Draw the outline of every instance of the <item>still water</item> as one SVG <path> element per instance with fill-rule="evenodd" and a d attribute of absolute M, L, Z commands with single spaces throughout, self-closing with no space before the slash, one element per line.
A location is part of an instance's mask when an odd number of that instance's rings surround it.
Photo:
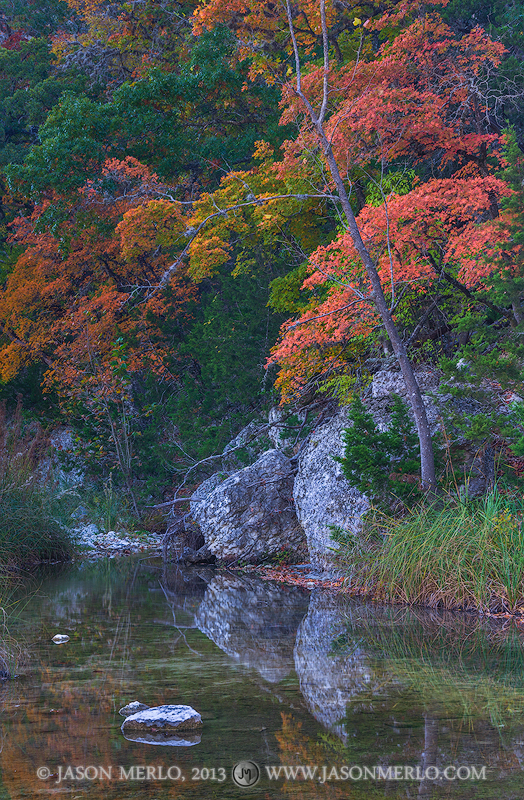
<path fill-rule="evenodd" d="M 292 587 L 281 587 L 248 575 L 194 568 L 184 571 L 149 560 L 120 559 L 73 565 L 41 580 L 27 604 L 10 623 L 2 645 L 21 677 L 0 683 L 0 800 L 42 797 L 147 800 L 207 798 L 278 800 L 285 798 L 498 798 L 522 800 L 524 787 L 524 634 L 512 622 L 506 626 L 463 614 L 442 614 L 366 605 L 316 589 L 311 593 Z M 130 741 L 122 735 L 119 708 L 134 699 L 151 705 L 188 703 L 203 715 L 201 742 L 190 746 Z M 232 767 L 240 761 L 255 762 L 262 775 L 253 787 L 235 785 Z M 245 765 L 236 775 L 248 783 L 256 768 Z M 57 632 L 71 639 L 58 647 L 50 641 Z"/>

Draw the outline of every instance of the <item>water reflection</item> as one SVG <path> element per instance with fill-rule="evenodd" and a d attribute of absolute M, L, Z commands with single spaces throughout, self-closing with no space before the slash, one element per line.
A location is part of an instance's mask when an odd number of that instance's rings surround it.
<path fill-rule="evenodd" d="M 318 591 L 312 594 L 307 614 L 298 629 L 294 651 L 294 659 L 301 690 L 309 710 L 320 723 L 337 734 L 344 742 L 348 739 L 344 720 L 348 704 L 365 695 L 366 702 L 375 696 L 383 694 L 383 677 L 379 669 L 374 668 L 359 635 L 350 640 L 345 634 L 347 627 L 346 613 L 347 601 Z M 333 644 L 342 638 L 346 647 L 334 649 Z"/>
<path fill-rule="evenodd" d="M 208 586 L 195 618 L 198 628 L 229 656 L 243 665 L 257 670 L 263 678 L 271 683 L 280 683 L 294 667 L 293 650 L 298 626 L 307 608 L 307 597 L 301 590 L 284 588 L 255 579 L 226 573 L 215 577 Z"/>
<path fill-rule="evenodd" d="M 524 790 L 524 637 L 515 625 L 501 626 L 472 616 L 363 605 L 316 590 L 310 597 L 299 589 L 279 587 L 253 577 L 208 569 L 168 570 L 147 561 L 120 560 L 72 567 L 68 572 L 47 579 L 10 631 L 30 655 L 30 666 L 22 679 L 0 684 L 1 767 L 0 798 L 21 798 L 60 793 L 93 799 L 237 798 L 244 796 L 229 778 L 235 762 L 250 758 L 261 765 L 264 777 L 248 794 L 254 798 L 414 798 L 521 798 Z M 123 738 L 118 708 L 133 699 L 149 704 L 188 703 L 201 712 L 204 724 L 201 740 L 169 748 L 151 735 Z M 327 766 L 342 776 L 344 766 L 392 768 L 404 764 L 418 770 L 425 780 L 321 781 L 321 770 L 313 780 L 268 779 L 264 766 Z M 56 777 L 69 765 L 115 766 L 110 780 L 37 779 L 36 769 L 45 764 Z M 152 765 L 167 770 L 174 762 L 188 779 L 184 782 L 121 780 L 133 765 Z M 447 765 L 487 766 L 486 780 L 439 782 L 427 767 L 443 770 Z M 66 633 L 71 640 L 57 649 L 50 640 L 55 633 Z"/>

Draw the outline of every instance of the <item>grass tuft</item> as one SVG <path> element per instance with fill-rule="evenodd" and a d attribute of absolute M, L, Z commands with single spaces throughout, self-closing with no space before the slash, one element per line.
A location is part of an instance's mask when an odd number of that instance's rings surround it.
<path fill-rule="evenodd" d="M 64 560 L 70 556 L 72 549 L 71 536 L 66 524 L 69 514 L 67 493 L 61 492 L 53 480 L 49 470 L 45 472 L 42 468 L 48 448 L 48 443 L 40 426 L 36 423 L 24 424 L 23 415 L 20 401 L 12 419 L 7 418 L 5 405 L 0 404 L 0 567 L 4 573 L 13 567 L 49 561 Z"/>
<path fill-rule="evenodd" d="M 344 557 L 348 570 L 350 586 L 364 590 L 378 599 L 437 608 L 475 610 L 486 612 L 509 612 L 524 611 L 524 509 L 521 502 L 501 494 L 495 489 L 480 500 L 460 502 L 451 497 L 432 505 L 420 505 L 408 515 L 400 519 L 375 511 L 367 521 L 362 537 L 352 543 L 345 537 L 346 548 Z"/>

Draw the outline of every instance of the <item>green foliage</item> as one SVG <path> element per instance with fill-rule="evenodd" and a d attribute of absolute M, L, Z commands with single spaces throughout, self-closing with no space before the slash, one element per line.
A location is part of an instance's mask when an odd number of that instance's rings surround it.
<path fill-rule="evenodd" d="M 384 203 L 384 199 L 392 194 L 403 195 L 407 194 L 411 191 L 415 177 L 415 171 L 412 169 L 401 172 L 392 172 L 385 175 L 378 182 L 369 182 L 366 194 L 366 202 L 371 205 L 376 206 L 380 206 Z"/>
<path fill-rule="evenodd" d="M 20 29 L 32 36 L 40 36 L 53 34 L 66 22 L 74 17 L 71 9 L 65 0 L 10 0 L 2 5 L 2 10 L 6 15 L 11 28 L 15 30 Z"/>
<path fill-rule="evenodd" d="M 185 365 L 176 389 L 170 397 L 168 414 L 176 425 L 182 446 L 197 460 L 222 450 L 229 440 L 266 404 L 271 403 L 272 387 L 264 366 L 270 348 L 277 336 L 282 317 L 267 309 L 268 286 L 276 271 L 284 267 L 274 255 L 272 264 L 259 264 L 255 274 L 231 276 L 226 268 L 222 274 L 202 283 L 200 301 L 195 311 L 195 319 L 177 351 Z"/>
<path fill-rule="evenodd" d="M 275 311 L 282 313 L 288 313 L 295 314 L 303 312 L 307 305 L 307 302 L 301 294 L 301 287 L 308 274 L 307 263 L 304 263 L 284 275 L 274 279 L 271 283 L 270 289 L 269 304 Z"/>
<path fill-rule="evenodd" d="M 151 165 L 164 179 L 187 173 L 208 188 L 210 181 L 215 187 L 225 171 L 250 160 L 256 141 L 261 138 L 277 146 L 285 139 L 286 129 L 278 125 L 279 90 L 262 82 L 250 83 L 247 79 L 248 63 L 230 65 L 236 45 L 234 38 L 225 26 L 218 26 L 212 31 L 207 31 L 191 43 L 188 60 L 180 62 L 178 70 L 166 72 L 158 68 L 150 70 L 146 78 L 122 85 L 114 94 L 113 107 L 121 122 L 119 135 L 125 139 L 129 153 Z"/>
<path fill-rule="evenodd" d="M 5 410 L 5 403 L 0 410 L 0 560 L 5 564 L 20 565 L 67 558 L 72 552 L 72 538 L 66 526 L 73 506 L 73 498 L 54 483 L 51 475 L 46 477 L 38 472 L 38 466 L 45 452 L 45 441 L 38 425 L 24 425 L 20 402 L 14 417 L 8 421 Z"/>
<path fill-rule="evenodd" d="M 518 145 L 515 128 L 511 127 L 504 131 L 505 139 L 503 155 L 507 165 L 497 176 L 504 180 L 514 192 L 508 197 L 502 198 L 500 202 L 502 211 L 507 213 L 505 217 L 505 240 L 486 255 L 486 261 L 492 266 L 492 271 L 486 282 L 489 288 L 485 296 L 492 302 L 513 313 L 511 320 L 513 325 L 522 324 L 524 320 L 524 311 L 521 306 L 521 296 L 524 291 L 524 154 Z"/>
<path fill-rule="evenodd" d="M 517 402 L 512 404 L 511 409 L 511 424 L 507 424 L 502 431 L 506 439 L 510 444 L 511 450 L 516 457 L 524 457 L 524 402 Z"/>
<path fill-rule="evenodd" d="M 412 502 L 420 497 L 418 485 L 418 474 L 420 470 L 420 461 L 418 439 L 404 403 L 396 395 L 393 400 L 393 408 L 390 427 L 386 432 L 380 432 L 372 416 L 367 410 L 359 397 L 354 400 L 348 415 L 354 425 L 344 431 L 343 438 L 345 445 L 344 457 L 336 459 L 340 462 L 344 474 L 350 484 L 374 500 L 380 502 L 390 502 L 395 497 L 405 502 Z"/>
<path fill-rule="evenodd" d="M 97 103 L 84 96 L 78 97 L 70 91 L 62 95 L 60 103 L 53 108 L 39 132 L 40 144 L 31 148 L 23 165 L 10 165 L 6 170 L 9 188 L 23 192 L 35 200 L 44 192 L 53 189 L 61 193 L 73 190 L 85 184 L 86 180 L 95 178 L 103 161 L 108 157 L 107 140 L 110 132 L 117 127 L 118 121 L 110 104 Z"/>
<path fill-rule="evenodd" d="M 70 73 L 53 74 L 53 58 L 48 40 L 44 38 L 35 38 L 28 41 L 22 41 L 19 49 L 12 50 L 0 48 L 0 166 L 21 162 L 26 154 L 28 149 L 38 141 L 38 132 L 52 108 L 57 104 L 62 94 L 67 90 L 81 93 L 84 87 L 84 80 Z"/>

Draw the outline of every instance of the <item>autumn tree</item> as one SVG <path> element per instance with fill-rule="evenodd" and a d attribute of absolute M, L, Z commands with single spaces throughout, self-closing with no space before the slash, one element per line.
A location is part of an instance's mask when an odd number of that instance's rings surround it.
<path fill-rule="evenodd" d="M 405 347 L 393 319 L 395 288 L 394 265 L 389 233 L 386 228 L 386 245 L 363 236 L 362 223 L 358 223 L 350 200 L 351 172 L 357 164 L 364 171 L 373 160 L 384 166 L 400 160 L 416 147 L 420 157 L 444 147 L 444 161 L 452 159 L 462 147 L 466 160 L 475 160 L 477 151 L 485 152 L 490 140 L 478 131 L 458 130 L 446 118 L 446 102 L 455 108 L 460 102 L 467 107 L 471 101 L 461 79 L 468 70 L 474 75 L 484 60 L 500 58 L 500 47 L 483 41 L 486 52 L 471 66 L 464 43 L 460 76 L 456 80 L 459 98 L 443 76 L 451 61 L 459 55 L 458 50 L 446 42 L 444 26 L 437 18 L 423 16 L 409 27 L 375 58 L 366 60 L 359 56 L 339 66 L 332 58 L 329 31 L 332 13 L 321 0 L 318 10 L 314 4 L 297 11 L 288 2 L 284 10 L 294 59 L 295 79 L 285 84 L 283 123 L 297 118 L 302 120 L 298 138 L 286 143 L 281 174 L 298 175 L 308 161 L 307 155 L 320 148 L 330 176 L 322 188 L 333 195 L 340 206 L 346 231 L 333 247 L 342 251 L 342 261 L 353 261 L 357 274 L 349 275 L 341 267 L 314 270 L 317 284 L 328 280 L 338 286 L 330 295 L 344 295 L 344 302 L 318 308 L 319 314 L 308 313 L 311 318 L 323 320 L 316 328 L 326 330 L 342 327 L 344 318 L 332 319 L 341 311 L 349 310 L 361 319 L 372 316 L 370 301 L 379 314 L 401 368 L 417 427 L 421 449 L 423 486 L 434 487 L 435 479 L 431 441 L 424 405 Z M 300 49 L 301 43 L 296 30 L 298 17 L 301 13 L 315 25 L 322 48 L 322 66 L 310 65 L 305 72 Z M 285 354 L 287 346 L 297 350 L 297 340 L 311 334 L 310 327 L 308 333 L 292 332 L 277 351 L 277 359 Z M 384 261 L 388 261 L 391 298 L 387 301 L 384 290 Z M 422 53 L 418 76 L 413 73 L 412 55 Z M 482 41 L 482 34 L 477 31 L 473 34 L 472 49 Z M 377 27 L 391 24 L 387 16 Z M 384 204 L 384 215 L 389 224 L 388 207 Z M 207 5 L 200 15 L 200 20 L 207 15 Z M 359 278 L 359 261 L 363 270 Z M 217 12 L 215 3 L 210 13 Z"/>

